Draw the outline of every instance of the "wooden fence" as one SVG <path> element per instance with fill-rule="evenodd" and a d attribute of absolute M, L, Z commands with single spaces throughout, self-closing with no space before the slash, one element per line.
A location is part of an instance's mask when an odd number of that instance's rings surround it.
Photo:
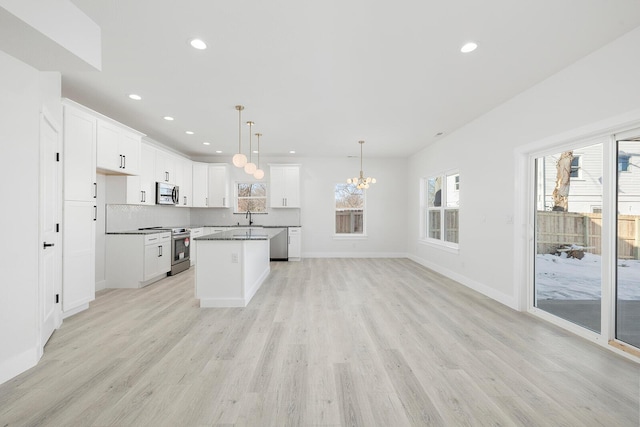
<path fill-rule="evenodd" d="M 548 253 L 554 253 L 559 247 L 573 244 L 586 247 L 586 252 L 600 255 L 602 244 L 602 213 L 583 213 L 561 212 L 538 211 L 536 219 L 537 253 L 541 254 Z M 640 259 L 640 216 L 630 215 L 618 215 L 618 230 L 617 259 Z"/>

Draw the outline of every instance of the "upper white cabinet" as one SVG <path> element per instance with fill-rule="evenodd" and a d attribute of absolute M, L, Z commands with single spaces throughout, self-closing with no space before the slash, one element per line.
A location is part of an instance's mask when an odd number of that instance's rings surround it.
<path fill-rule="evenodd" d="M 208 207 L 229 208 L 231 205 L 229 198 L 229 166 L 226 164 L 210 164 L 208 168 Z"/>
<path fill-rule="evenodd" d="M 179 202 L 177 206 L 182 207 L 193 207 L 193 181 L 192 168 L 193 162 L 188 159 L 176 157 L 175 162 L 175 168 L 176 178 L 174 184 L 179 187 Z"/>
<path fill-rule="evenodd" d="M 207 207 L 208 205 L 207 201 L 208 197 L 208 172 L 209 164 L 194 162 L 192 166 L 192 178 L 193 176 L 192 187 L 193 198 L 192 207 Z"/>
<path fill-rule="evenodd" d="M 79 109 L 65 103 L 64 108 L 64 154 L 63 158 L 64 172 L 64 200 L 77 201 L 94 201 L 97 195 L 96 178 L 96 140 L 97 118 Z"/>
<path fill-rule="evenodd" d="M 156 182 L 164 182 L 172 184 L 175 184 L 176 180 L 176 157 L 169 153 L 159 150 L 156 151 L 155 167 L 156 173 L 155 171 Z"/>
<path fill-rule="evenodd" d="M 113 172 L 130 175 L 138 175 L 140 170 L 141 148 L 141 138 L 142 134 L 136 132 L 114 122 L 98 119 L 97 126 L 97 168 L 106 172 Z"/>
<path fill-rule="evenodd" d="M 270 206 L 273 208 L 300 208 L 300 165 L 288 165 L 270 165 Z"/>
<path fill-rule="evenodd" d="M 106 204 L 124 204 L 155 205 L 155 163 L 156 149 L 150 145 L 143 143 L 141 145 L 140 175 L 136 176 L 131 176 L 109 175 L 106 180 Z"/>

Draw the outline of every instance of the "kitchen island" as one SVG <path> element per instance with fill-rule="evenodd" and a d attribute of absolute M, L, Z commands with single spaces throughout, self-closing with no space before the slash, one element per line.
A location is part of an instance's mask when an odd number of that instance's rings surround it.
<path fill-rule="evenodd" d="M 196 238 L 193 243 L 197 245 L 196 256 L 195 293 L 200 302 L 200 307 L 246 307 L 270 273 L 270 238 L 275 237 L 275 230 L 259 229 L 233 229 Z"/>

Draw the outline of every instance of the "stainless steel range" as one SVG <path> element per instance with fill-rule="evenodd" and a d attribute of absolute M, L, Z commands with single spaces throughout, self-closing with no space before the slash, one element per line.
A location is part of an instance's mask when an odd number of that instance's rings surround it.
<path fill-rule="evenodd" d="M 168 275 L 174 275 L 190 268 L 190 247 L 191 243 L 190 234 L 190 230 L 186 228 L 147 227 L 149 228 L 140 228 L 140 230 L 153 229 L 171 231 L 172 240 L 171 247 L 171 269 Z"/>
<path fill-rule="evenodd" d="M 172 265 L 171 270 L 167 275 L 174 275 L 190 268 L 190 247 L 191 243 L 190 234 L 190 230 L 186 228 L 171 228 L 172 238 Z"/>

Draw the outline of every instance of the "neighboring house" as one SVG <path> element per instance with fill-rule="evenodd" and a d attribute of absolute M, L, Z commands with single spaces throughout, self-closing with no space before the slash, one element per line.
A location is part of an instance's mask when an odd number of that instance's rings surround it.
<path fill-rule="evenodd" d="M 601 213 L 603 204 L 602 196 L 603 174 L 603 144 L 599 143 L 573 150 L 573 160 L 571 166 L 569 201 L 569 211 L 583 213 Z M 640 141 L 625 141 L 620 142 L 617 161 L 618 175 L 618 213 L 624 215 L 640 215 Z M 538 159 L 536 201 L 538 210 L 551 211 L 553 206 L 553 199 L 552 194 L 556 185 L 557 161 L 561 152 Z"/>

